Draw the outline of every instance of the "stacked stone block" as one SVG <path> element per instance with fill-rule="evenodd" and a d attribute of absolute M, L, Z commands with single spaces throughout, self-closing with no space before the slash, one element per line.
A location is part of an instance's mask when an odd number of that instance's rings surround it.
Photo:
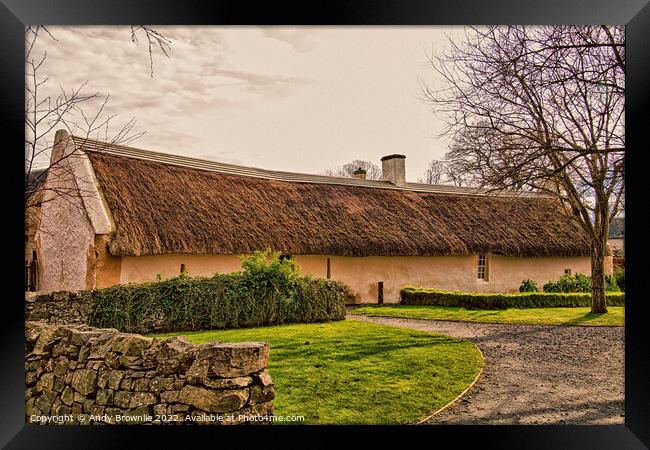
<path fill-rule="evenodd" d="M 273 412 L 274 386 L 268 371 L 268 343 L 228 343 L 214 342 L 198 346 L 192 344 L 182 337 L 160 339 L 119 332 L 113 329 L 99 329 L 81 325 L 58 325 L 41 322 L 26 322 L 26 423 L 105 424 L 120 423 L 211 424 L 270 423 Z"/>
<path fill-rule="evenodd" d="M 26 320 L 31 321 L 42 321 L 57 324 L 87 324 L 93 311 L 92 291 L 84 291 L 72 292 L 63 291 L 59 292 L 25 292 L 25 308 Z"/>

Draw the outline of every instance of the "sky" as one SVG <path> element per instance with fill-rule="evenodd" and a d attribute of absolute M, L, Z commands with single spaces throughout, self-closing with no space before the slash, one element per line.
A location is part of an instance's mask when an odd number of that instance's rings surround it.
<path fill-rule="evenodd" d="M 136 44 L 132 40 L 129 26 L 77 26 L 72 27 L 47 27 L 54 39 L 46 35 L 39 35 L 33 55 L 48 54 L 39 72 L 48 79 L 40 92 L 55 96 L 63 89 L 68 91 L 87 82 L 83 92 L 110 95 L 105 111 L 115 115 L 109 137 L 132 117 L 137 121 L 133 133 L 144 131 L 144 135 L 128 145 L 139 148 L 267 169 L 317 174 L 357 159 L 368 160 L 381 167 L 381 156 L 397 153 L 406 155 L 406 179 L 414 182 L 423 176 L 430 159 L 442 159 L 449 142 L 436 137 L 444 125 L 422 98 L 420 81 L 435 86 L 439 85 L 426 54 L 443 50 L 448 44 L 446 36 L 455 37 L 463 29 L 456 27 L 302 27 L 196 26 L 152 27 L 172 41 L 168 58 L 154 49 L 152 78 L 145 36 L 139 33 Z M 96 103 L 84 106 L 91 114 Z"/>

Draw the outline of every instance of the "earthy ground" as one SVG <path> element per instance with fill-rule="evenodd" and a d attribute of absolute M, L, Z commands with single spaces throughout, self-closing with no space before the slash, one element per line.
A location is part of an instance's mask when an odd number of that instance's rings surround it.
<path fill-rule="evenodd" d="M 429 423 L 461 424 L 624 424 L 624 327 L 542 326 L 475 323 L 357 316 L 348 315 L 348 320 L 359 320 L 445 334 L 475 342 L 483 353 L 486 364 L 480 379 L 456 404 L 432 418 Z"/>

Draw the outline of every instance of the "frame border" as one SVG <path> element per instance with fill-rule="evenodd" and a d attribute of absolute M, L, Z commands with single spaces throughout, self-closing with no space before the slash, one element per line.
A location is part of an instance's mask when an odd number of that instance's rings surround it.
<path fill-rule="evenodd" d="M 627 100 L 628 146 L 636 151 L 626 153 L 631 160 L 627 167 L 626 233 L 634 244 L 625 249 L 631 268 L 626 287 L 632 299 L 626 306 L 625 349 L 625 425 L 595 426 L 445 426 L 420 427 L 400 426 L 348 426 L 290 427 L 285 426 L 224 428 L 204 427 L 123 427 L 32 426 L 24 424 L 24 320 L 22 270 L 22 250 L 18 239 L 6 239 L 11 243 L 6 278 L 11 281 L 11 293 L 4 306 L 2 334 L 5 342 L 0 384 L 3 407 L 0 411 L 0 444 L 9 448 L 95 448 L 134 447 L 136 440 L 146 445 L 157 443 L 186 445 L 197 438 L 218 444 L 226 437 L 248 446 L 254 438 L 268 441 L 279 438 L 284 446 L 292 442 L 318 447 L 339 442 L 353 433 L 355 438 L 384 440 L 389 435 L 427 439 L 438 444 L 440 438 L 464 445 L 470 441 L 499 448 L 572 448 L 576 449 L 643 448 L 650 446 L 650 390 L 648 386 L 648 327 L 645 319 L 641 280 L 635 273 L 641 266 L 641 244 L 645 235 L 635 226 L 643 219 L 640 154 L 647 138 L 642 131 L 650 97 L 650 49 L 647 43 L 647 31 L 650 27 L 650 6 L 646 0 L 620 0 L 616 3 L 606 0 L 492 1 L 477 3 L 465 0 L 435 4 L 426 0 L 395 1 L 375 0 L 312 2 L 296 6 L 265 3 L 253 6 L 245 2 L 200 0 L 183 3 L 170 0 L 143 0 L 135 3 L 127 0 L 95 1 L 0 0 L 0 63 L 3 94 L 0 98 L 0 116 L 8 131 L 3 134 L 2 146 L 11 161 L 11 169 L 2 180 L 9 185 L 12 212 L 0 226 L 6 236 L 18 236 L 24 231 L 24 216 L 18 211 L 24 183 L 18 168 L 24 162 L 16 149 L 24 145 L 24 77 L 24 27 L 29 24 L 84 25 L 125 25 L 135 23 L 166 25 L 258 25 L 283 24 L 306 25 L 438 25 L 513 23 L 528 24 L 626 24 L 627 53 L 632 64 L 627 69 L 627 90 L 632 94 Z"/>

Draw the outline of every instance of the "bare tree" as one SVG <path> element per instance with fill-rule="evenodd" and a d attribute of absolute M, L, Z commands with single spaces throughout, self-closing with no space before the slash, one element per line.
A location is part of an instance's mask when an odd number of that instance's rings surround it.
<path fill-rule="evenodd" d="M 604 266 L 609 224 L 624 206 L 624 165 L 625 143 L 624 120 L 625 56 L 624 27 L 620 26 L 491 26 L 467 28 L 462 43 L 450 42 L 449 50 L 429 57 L 434 69 L 445 85 L 439 90 L 423 84 L 423 93 L 447 124 L 444 133 L 451 136 L 456 144 L 448 156 L 493 189 L 535 190 L 554 196 L 562 202 L 586 232 L 591 241 L 592 312 L 606 313 Z"/>
<path fill-rule="evenodd" d="M 508 174 L 503 174 L 503 179 L 498 180 L 496 185 L 490 175 L 495 165 L 502 166 L 508 163 L 508 159 L 512 157 L 512 149 L 520 150 L 525 145 L 512 136 L 504 136 L 494 131 L 486 121 L 482 127 L 467 127 L 456 132 L 448 152 L 445 155 L 448 178 L 458 181 L 458 185 L 474 186 L 494 191 L 500 187 L 510 188 L 516 192 L 523 191 L 532 191 L 530 187 L 517 178 L 513 178 Z"/>
<path fill-rule="evenodd" d="M 445 171 L 445 165 L 443 161 L 433 159 L 435 160 L 430 161 L 426 171 L 425 170 L 424 178 L 418 180 L 418 182 L 432 184 L 441 184 L 443 181 L 443 175 Z"/>
<path fill-rule="evenodd" d="M 379 180 L 382 178 L 382 172 L 380 167 L 370 161 L 354 160 L 353 162 L 347 163 L 340 167 L 324 171 L 324 174 L 329 176 L 346 177 L 352 178 L 355 171 L 361 169 L 366 171 L 366 179 Z"/>
<path fill-rule="evenodd" d="M 446 183 L 451 185 L 460 187 L 467 186 L 479 186 L 482 184 L 472 176 L 471 173 L 466 172 L 461 165 L 454 160 L 447 160 L 445 169 Z"/>
<path fill-rule="evenodd" d="M 47 51 L 39 53 L 35 51 L 35 45 L 38 39 L 44 38 L 56 42 L 57 40 L 45 26 L 30 26 L 26 28 L 25 128 L 25 208 L 39 207 L 46 198 L 51 200 L 60 198 L 69 199 L 79 195 L 85 195 L 74 184 L 59 182 L 53 178 L 71 177 L 70 168 L 64 161 L 70 157 L 71 153 L 64 154 L 59 158 L 51 159 L 53 144 L 51 137 L 56 129 L 66 129 L 69 134 L 77 136 L 82 144 L 85 139 L 96 139 L 112 144 L 126 144 L 142 136 L 145 132 L 133 132 L 136 121 L 132 118 L 116 131 L 109 134 L 111 122 L 116 116 L 107 113 L 105 109 L 111 95 L 103 95 L 97 92 L 91 93 L 86 92 L 86 82 L 75 88 L 67 90 L 60 86 L 56 95 L 49 94 L 49 78 L 41 74 L 42 67 L 47 58 Z M 153 53 L 156 45 L 166 57 L 170 48 L 170 41 L 162 34 L 146 26 L 131 26 L 131 40 L 137 43 L 137 34 L 144 34 L 148 42 L 151 76 L 153 76 Z M 50 190 L 55 195 L 32 195 L 38 191 Z M 45 185 L 44 180 L 49 177 L 50 182 Z"/>
<path fill-rule="evenodd" d="M 417 181 L 421 183 L 436 184 L 451 185 L 460 187 L 463 186 L 472 186 L 480 184 L 480 183 L 472 178 L 470 173 L 465 172 L 462 164 L 454 160 L 437 160 L 433 159 L 430 163 L 423 177 Z"/>

